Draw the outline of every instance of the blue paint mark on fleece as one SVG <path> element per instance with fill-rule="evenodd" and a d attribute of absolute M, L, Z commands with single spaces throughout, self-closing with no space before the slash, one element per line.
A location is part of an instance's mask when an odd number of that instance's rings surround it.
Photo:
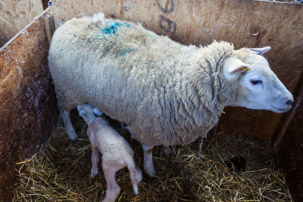
<path fill-rule="evenodd" d="M 131 49 L 132 48 L 126 48 L 128 49 L 121 50 L 119 56 L 125 56 L 126 54 L 131 52 L 135 50 Z"/>
<path fill-rule="evenodd" d="M 102 36 L 107 35 L 111 35 L 116 34 L 116 33 L 120 27 L 125 27 L 129 28 L 131 26 L 127 23 L 120 23 L 116 22 L 114 23 L 109 25 L 108 27 L 101 29 L 101 33 L 104 35 Z M 108 22 L 107 24 L 109 24 Z"/>

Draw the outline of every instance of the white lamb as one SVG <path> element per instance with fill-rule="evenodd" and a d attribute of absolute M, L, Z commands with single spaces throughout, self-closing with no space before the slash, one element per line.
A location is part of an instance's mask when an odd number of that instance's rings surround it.
<path fill-rule="evenodd" d="M 225 42 L 214 42 L 207 47 L 185 46 L 171 40 L 167 37 L 157 35 L 138 24 L 120 20 L 106 19 L 97 21 L 90 17 L 70 20 L 57 29 L 53 36 L 49 52 L 49 66 L 57 94 L 59 104 L 67 133 L 71 139 L 76 139 L 77 136 L 70 121 L 69 111 L 78 105 L 89 103 L 112 118 L 125 123 L 136 140 L 143 144 L 144 156 L 144 169 L 150 176 L 155 173 L 152 160 L 152 147 L 159 145 L 187 145 L 201 136 L 205 137 L 209 130 L 215 125 L 226 106 L 240 106 L 252 109 L 263 109 L 281 113 L 290 109 L 293 102 L 293 96 L 281 82 L 270 68 L 268 62 L 261 54 L 268 51 L 270 47 L 255 49 L 243 48 L 235 51 L 232 44 Z"/>
<path fill-rule="evenodd" d="M 122 137 L 110 126 L 108 122 L 101 118 L 94 115 L 95 111 L 90 105 L 86 104 L 84 105 L 78 106 L 78 111 L 80 116 L 82 116 L 88 125 L 87 133 L 90 140 L 92 150 L 92 154 L 91 158 L 92 162 L 91 177 L 94 178 L 98 173 L 99 151 L 102 153 L 102 166 L 103 170 L 107 183 L 107 187 L 106 196 L 103 202 L 111 202 L 115 201 L 118 196 L 120 192 L 120 188 L 116 181 L 115 176 L 116 172 L 121 169 L 127 166 L 129 171 L 133 189 L 136 195 L 138 194 L 138 184 L 142 179 L 142 175 L 140 169 L 136 168 L 135 163 L 133 158 L 134 154 L 132 149 L 123 137 Z"/>

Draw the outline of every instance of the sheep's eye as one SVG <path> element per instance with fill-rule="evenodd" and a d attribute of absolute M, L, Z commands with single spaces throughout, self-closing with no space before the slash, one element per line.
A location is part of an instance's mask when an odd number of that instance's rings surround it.
<path fill-rule="evenodd" d="M 264 82 L 261 80 L 252 80 L 250 81 L 252 85 L 256 85 L 261 84 Z"/>

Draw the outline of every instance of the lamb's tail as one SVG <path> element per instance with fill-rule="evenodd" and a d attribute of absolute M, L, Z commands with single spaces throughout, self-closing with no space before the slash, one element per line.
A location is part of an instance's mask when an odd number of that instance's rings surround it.
<path fill-rule="evenodd" d="M 130 173 L 130 176 L 133 188 L 135 194 L 138 195 L 139 191 L 138 190 L 138 185 L 139 183 L 142 179 L 142 173 L 140 169 L 135 166 L 135 162 L 134 162 L 133 158 L 130 157 L 126 159 L 127 163 L 127 166 Z"/>
<path fill-rule="evenodd" d="M 101 11 L 100 13 L 94 14 L 92 18 L 93 18 L 93 22 L 96 22 L 101 21 L 102 25 L 106 24 L 105 23 L 105 17 L 103 13 Z"/>

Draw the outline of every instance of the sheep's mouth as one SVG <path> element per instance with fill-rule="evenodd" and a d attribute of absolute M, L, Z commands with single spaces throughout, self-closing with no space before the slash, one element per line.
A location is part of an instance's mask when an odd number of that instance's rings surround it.
<path fill-rule="evenodd" d="M 272 108 L 276 110 L 281 112 L 285 112 L 289 110 L 289 108 L 282 108 L 276 107 L 273 105 L 271 105 Z"/>

